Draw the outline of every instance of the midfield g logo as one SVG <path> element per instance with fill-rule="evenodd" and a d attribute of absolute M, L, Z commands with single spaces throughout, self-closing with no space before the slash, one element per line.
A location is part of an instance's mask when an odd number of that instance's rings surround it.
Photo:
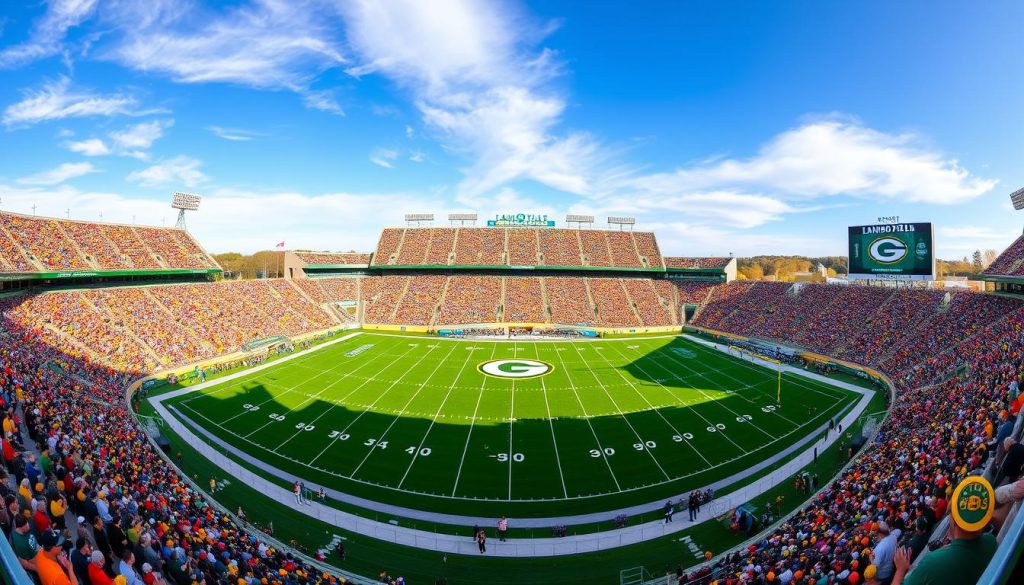
<path fill-rule="evenodd" d="M 554 370 L 554 366 L 545 362 L 529 359 L 498 359 L 485 362 L 478 365 L 478 371 L 486 375 L 510 379 L 522 379 L 533 378 L 545 375 Z"/>
<path fill-rule="evenodd" d="M 868 248 L 868 253 L 871 259 L 878 263 L 887 264 L 894 264 L 899 262 L 909 253 L 906 244 L 900 239 L 890 236 L 883 236 L 872 241 Z"/>

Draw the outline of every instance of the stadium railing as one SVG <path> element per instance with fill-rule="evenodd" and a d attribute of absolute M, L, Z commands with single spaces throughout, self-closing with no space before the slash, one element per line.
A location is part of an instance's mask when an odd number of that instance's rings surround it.
<path fill-rule="evenodd" d="M 143 433 L 157 455 L 172 469 L 178 469 L 180 478 L 189 484 L 192 490 L 218 511 L 219 515 L 228 517 L 236 525 L 251 533 L 258 533 L 258 538 L 277 550 L 290 552 L 293 557 L 300 559 L 307 565 L 315 567 L 323 572 L 342 577 L 348 582 L 357 585 L 373 585 L 379 582 L 374 579 L 346 571 L 320 561 L 280 541 L 239 517 L 231 510 L 223 506 L 202 487 L 180 469 L 163 450 L 150 433 Z M 126 404 L 131 404 L 133 394 L 143 387 L 148 381 L 157 379 L 157 373 L 138 378 L 125 388 L 124 397 Z M 19 582 L 10 585 L 34 585 L 31 580 L 24 583 Z M 159 375 L 167 376 L 167 372 L 163 372 Z M 15 557 L 15 562 L 23 572 Z"/>
<path fill-rule="evenodd" d="M 1024 550 L 1024 516 L 1018 508 L 1015 518 L 1006 532 L 986 570 L 979 579 L 978 583 L 999 584 L 1009 584 Z"/>
<path fill-rule="evenodd" d="M 33 581 L 21 565 L 6 536 L 0 538 L 0 582 L 6 585 L 34 585 Z"/>

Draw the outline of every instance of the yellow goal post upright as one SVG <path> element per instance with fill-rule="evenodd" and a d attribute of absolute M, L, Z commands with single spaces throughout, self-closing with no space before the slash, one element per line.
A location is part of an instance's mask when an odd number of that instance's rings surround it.
<path fill-rule="evenodd" d="M 735 350 L 740 357 L 744 354 L 750 356 L 752 362 L 754 358 L 757 358 L 775 364 L 777 372 L 777 406 L 781 408 L 781 385 L 782 367 L 783 365 L 781 361 L 752 351 L 751 350 L 734 345 L 729 345 L 728 347 L 730 351 Z"/>

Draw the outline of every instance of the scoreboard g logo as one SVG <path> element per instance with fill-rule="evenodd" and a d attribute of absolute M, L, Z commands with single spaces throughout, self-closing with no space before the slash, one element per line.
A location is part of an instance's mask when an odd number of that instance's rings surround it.
<path fill-rule="evenodd" d="M 909 253 L 906 244 L 900 239 L 890 236 L 883 236 L 872 241 L 868 248 L 868 253 L 871 259 L 878 263 L 887 264 L 894 264 L 899 262 Z"/>
<path fill-rule="evenodd" d="M 479 364 L 478 370 L 486 375 L 510 379 L 521 379 L 538 377 L 549 373 L 554 370 L 553 366 L 547 363 L 530 359 L 497 359 Z"/>

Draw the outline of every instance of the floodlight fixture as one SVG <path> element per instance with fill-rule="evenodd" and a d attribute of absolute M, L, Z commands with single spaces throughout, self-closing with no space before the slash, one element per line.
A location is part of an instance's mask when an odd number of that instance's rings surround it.
<path fill-rule="evenodd" d="M 1010 198 L 1012 203 L 1015 210 L 1020 210 L 1024 209 L 1024 188 L 1022 188 L 1010 194 Z"/>
<path fill-rule="evenodd" d="M 201 200 L 201 196 L 197 194 L 181 192 L 173 192 L 171 207 L 179 210 L 178 216 L 176 224 L 176 228 L 182 229 L 186 229 L 185 214 L 186 211 L 197 211 Z"/>
<path fill-rule="evenodd" d="M 171 207 L 175 209 L 193 211 L 197 211 L 201 200 L 201 196 L 197 194 L 181 192 L 174 192 Z"/>

